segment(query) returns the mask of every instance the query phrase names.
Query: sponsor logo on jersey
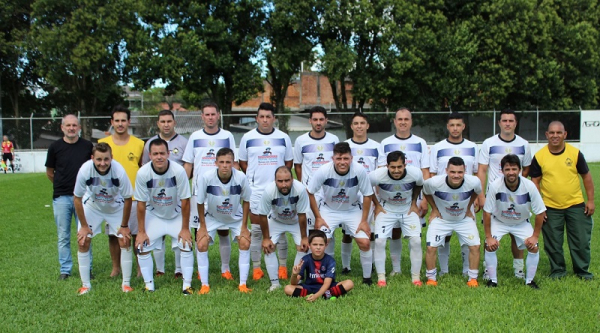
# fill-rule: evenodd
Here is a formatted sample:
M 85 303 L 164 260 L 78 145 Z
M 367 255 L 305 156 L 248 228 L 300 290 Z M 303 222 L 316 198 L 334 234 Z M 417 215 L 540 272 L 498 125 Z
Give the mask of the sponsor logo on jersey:
M 167 196 L 166 192 L 165 194 L 165 190 L 164 188 L 159 190 L 159 194 L 158 192 L 157 194 L 152 196 L 153 200 L 153 204 L 157 206 L 169 206 L 173 205 L 173 197 L 171 196 Z M 159 182 L 159 186 L 164 186 L 164 181 L 162 180 L 160 181 Z
M 339 203 L 349 203 L 349 198 L 346 194 L 345 189 L 341 188 L 337 195 L 332 196 L 332 202 Z M 343 180 L 341 183 L 340 181 L 340 186 L 343 186 L 344 184 Z
M 278 156 L 272 152 L 272 148 L 270 147 L 266 147 L 261 156 L 258 156 L 258 165 L 261 166 L 273 166 L 278 165 Z M 265 140 L 265 145 L 269 144 L 269 140 Z
M 452 216 L 456 217 L 459 216 L 463 215 L 464 209 L 459 206 L 458 202 L 456 202 L 451 205 L 451 206 L 445 208 L 445 211 Z
M 94 198 L 96 202 L 105 204 L 110 203 L 112 203 L 114 199 L 112 194 L 109 194 L 106 188 L 102 188 L 97 194 L 96 192 L 95 198 Z M 101 183 L 103 182 L 102 180 Z
M 291 209 L 286 207 L 281 211 L 278 212 L 278 217 L 283 220 L 288 220 L 295 219 L 295 218 L 297 215 L 295 210 Z
M 230 202 L 230 200 L 231 199 L 227 198 L 219 205 L 217 205 L 217 212 L 221 214 L 231 215 L 233 210 L 233 206 Z
M 507 219 L 518 220 L 522 219 L 521 218 L 521 213 L 517 212 L 514 207 L 515 205 L 511 203 L 509 207 L 505 210 L 502 210 L 501 212 L 501 216 Z M 513 201 L 512 197 L 508 197 L 511 202 Z

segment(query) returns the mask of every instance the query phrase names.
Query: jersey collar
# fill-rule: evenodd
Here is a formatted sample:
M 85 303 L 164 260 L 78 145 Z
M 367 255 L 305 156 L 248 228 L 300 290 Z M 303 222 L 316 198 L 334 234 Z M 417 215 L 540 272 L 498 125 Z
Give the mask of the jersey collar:
M 160 176 L 166 174 L 170 167 L 170 160 L 167 160 L 167 167 L 164 172 L 159 172 L 155 169 L 153 164 L 151 162 L 151 167 L 154 173 Z
M 362 142 L 358 142 L 356 141 L 352 138 L 350 139 L 354 144 L 361 145 L 366 144 L 368 142 L 369 138 L 366 138 L 366 140 Z
M 413 136 L 412 133 L 406 138 L 400 138 L 395 132 L 394 136 L 396 139 L 401 140 L 407 140 L 411 138 Z
M 265 133 L 261 132 L 258 128 L 256 128 L 256 132 L 262 135 L 270 135 L 274 133 L 275 132 L 275 128 L 274 127 L 270 133 Z
M 217 135 L 219 132 L 220 134 L 221 128 L 217 128 L 219 129 L 214 133 L 207 133 L 205 129 L 203 127 L 202 131 L 205 132 L 203 133 L 210 136 Z
M 499 140 L 503 142 L 509 143 L 515 141 L 517 136 L 516 134 L 513 134 L 513 139 L 509 140 L 505 140 L 501 137 L 500 133 L 497 135 Z
M 447 143 L 454 145 L 459 145 L 463 143 L 464 143 L 465 139 L 464 136 L 461 141 L 457 143 L 450 142 L 447 137 L 446 139 L 445 139 Z
M 452 189 L 457 189 L 463 186 L 465 179 L 464 181 L 464 177 L 460 185 L 456 187 L 454 187 L 449 183 L 448 178 L 450 177 L 446 176 L 445 181 L 448 186 Z

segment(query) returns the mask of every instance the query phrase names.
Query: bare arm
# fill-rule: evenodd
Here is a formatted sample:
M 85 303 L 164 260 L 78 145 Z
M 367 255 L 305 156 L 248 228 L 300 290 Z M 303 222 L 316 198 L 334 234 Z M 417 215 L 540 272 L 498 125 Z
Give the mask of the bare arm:
M 589 216 L 593 215 L 595 211 L 594 196 L 594 189 L 593 180 L 590 172 L 581 175 L 586 193 L 587 199 L 587 201 L 585 207 L 585 213 L 588 217 Z
M 522 172 L 522 176 L 526 178 L 527 177 L 529 176 L 529 171 L 530 167 L 528 166 L 524 167 L 523 166 Z
M 293 166 L 293 160 L 288 160 L 290 161 L 285 161 L 285 166 L 289 168 L 290 170 Z
M 302 182 L 302 164 L 294 164 L 294 168 L 296 175 L 296 179 Z
M 239 160 L 239 165 L 241 169 L 244 173 L 246 173 L 248 164 L 248 161 L 245 161 Z
M 477 175 L 481 183 L 482 189 L 482 191 L 478 198 L 479 202 L 479 206 L 482 207 L 485 205 L 485 200 L 484 190 L 486 189 L 487 173 L 488 169 L 488 165 L 484 164 L 479 164 Z
M 184 162 L 184 165 L 183 165 L 187 176 L 189 180 L 192 176 L 193 169 L 193 165 L 192 163 Z
M 54 181 L 54 168 L 51 168 L 47 167 L 46 170 L 46 174 L 48 179 L 53 183 Z

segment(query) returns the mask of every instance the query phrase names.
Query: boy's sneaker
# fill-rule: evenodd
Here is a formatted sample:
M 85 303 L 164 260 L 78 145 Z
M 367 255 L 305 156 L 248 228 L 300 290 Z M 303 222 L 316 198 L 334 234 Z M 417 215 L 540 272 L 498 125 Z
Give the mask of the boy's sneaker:
M 472 287 L 474 288 L 479 286 L 478 283 L 477 279 L 473 278 L 471 279 L 469 279 L 468 283 L 467 281 L 467 286 Z
M 532 288 L 533 289 L 540 289 L 538 285 L 534 282 L 536 281 L 531 281 L 530 283 L 526 284 L 528 286 Z
M 198 294 L 202 295 L 204 294 L 208 294 L 210 290 L 210 286 L 208 285 L 202 285 L 200 291 L 199 289 Z
M 188 287 L 186 288 L 181 292 L 185 295 L 193 295 L 194 293 L 194 289 L 192 287 Z
M 247 284 L 242 284 L 244 285 L 239 285 L 238 288 L 240 292 L 245 293 L 249 293 L 253 290 L 251 289 L 250 289 L 245 285 Z
M 124 293 L 128 293 L 133 291 L 134 290 L 131 286 L 125 285 L 122 286 L 122 290 Z
M 436 286 L 438 285 L 437 281 L 432 279 L 428 279 L 426 283 L 427 286 Z
M 221 274 L 222 278 L 226 279 L 227 280 L 232 280 L 234 279 L 230 271 L 226 271 Z
M 288 279 L 288 274 L 287 267 L 283 266 L 280 266 L 278 270 L 278 275 L 279 279 Z
M 486 284 L 487 288 L 488 287 L 494 288 L 497 287 L 497 283 L 492 281 L 493 280 L 488 280 Z
M 91 288 L 86 287 L 82 287 L 78 289 L 78 295 L 80 295 L 80 296 L 88 293 L 91 289 Z
M 260 280 L 264 275 L 264 274 L 261 268 L 259 267 L 253 269 L 253 280 Z

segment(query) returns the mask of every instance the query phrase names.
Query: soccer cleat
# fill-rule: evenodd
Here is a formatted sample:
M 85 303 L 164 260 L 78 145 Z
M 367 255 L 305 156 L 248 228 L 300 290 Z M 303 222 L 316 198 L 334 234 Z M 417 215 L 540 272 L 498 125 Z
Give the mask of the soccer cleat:
M 174 274 L 174 279 L 182 279 L 183 277 L 182 273 L 181 272 L 177 272 L 175 273 Z
M 58 279 L 59 280 L 66 280 L 71 276 L 68 274 L 63 274 L 65 273 L 61 274 L 60 275 Z
M 86 287 L 82 287 L 78 289 L 78 295 L 80 295 L 80 296 L 88 293 L 91 289 L 91 288 Z
M 371 278 L 363 278 L 363 284 L 369 286 L 371 286 L 373 283 Z
M 492 281 L 493 280 L 488 280 L 486 284 L 486 287 L 490 287 L 493 288 L 497 287 L 497 283 Z
M 482 276 L 482 278 L 485 282 L 486 281 L 490 280 L 489 276 L 488 271 L 486 268 Z
M 244 285 L 239 285 L 238 288 L 240 292 L 245 293 L 249 293 L 253 290 L 251 289 L 250 289 L 245 285 L 247 284 L 242 284 Z
M 288 279 L 288 274 L 287 267 L 283 266 L 280 266 L 278 271 L 278 275 L 279 279 Z
M 282 287 L 281 286 L 280 284 L 274 284 L 276 285 L 271 285 L 269 289 L 268 290 L 269 293 L 274 291 Z
M 427 286 L 436 286 L 438 285 L 437 281 L 432 279 L 428 279 L 426 283 Z
M 388 275 L 391 277 L 398 275 L 398 276 L 401 275 L 401 271 L 393 271 Z
M 181 292 L 185 295 L 193 295 L 194 293 L 194 289 L 192 287 L 188 287 L 186 288 Z
M 134 290 L 131 286 L 125 285 L 122 286 L 122 290 L 124 293 L 128 293 Z
M 259 267 L 253 269 L 253 280 L 260 280 L 264 275 L 264 274 L 261 268 Z
M 528 286 L 533 289 L 540 289 L 539 286 L 534 282 L 536 281 L 531 281 L 530 283 L 526 284 Z
M 474 288 L 479 286 L 478 283 L 477 279 L 473 278 L 471 279 L 469 279 L 468 283 L 467 281 L 467 286 L 472 287 Z
M 202 295 L 207 294 L 208 294 L 210 290 L 210 286 L 208 285 L 202 285 L 200 291 L 199 289 L 198 294 Z
M 150 288 L 146 286 L 143 290 L 144 292 L 153 293 L 154 293 L 155 290 L 154 289 L 150 289 Z
M 421 287 L 423 285 L 421 281 L 419 280 L 414 280 L 416 281 L 412 281 L 412 284 L 417 287 Z
M 525 275 L 523 271 L 521 270 L 516 271 L 516 269 L 514 273 L 514 274 L 516 278 L 521 279 L 525 279 Z
M 227 280 L 232 280 L 234 279 L 230 271 L 225 271 L 225 272 L 221 274 L 222 278 L 226 279 Z
M 387 286 L 387 282 L 384 280 L 380 280 L 377 282 L 377 286 L 381 287 L 385 287 Z
M 345 266 L 341 272 L 341 274 L 349 274 L 351 273 L 351 269 L 350 269 L 346 267 Z
M 160 277 L 165 275 L 165 273 L 161 271 L 156 271 L 155 275 L 156 277 Z

